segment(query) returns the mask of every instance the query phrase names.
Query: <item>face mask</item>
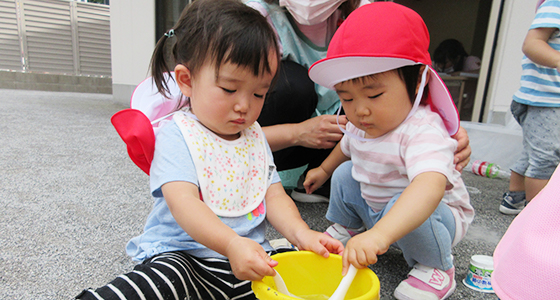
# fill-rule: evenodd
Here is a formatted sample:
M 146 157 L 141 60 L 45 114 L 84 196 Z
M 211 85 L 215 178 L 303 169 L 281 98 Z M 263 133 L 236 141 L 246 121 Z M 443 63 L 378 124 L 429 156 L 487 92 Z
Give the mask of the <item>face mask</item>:
M 287 8 L 287 9 L 297 22 L 303 25 L 314 25 L 325 21 L 334 13 L 341 3 L 345 2 L 347 0 L 279 0 L 279 5 Z

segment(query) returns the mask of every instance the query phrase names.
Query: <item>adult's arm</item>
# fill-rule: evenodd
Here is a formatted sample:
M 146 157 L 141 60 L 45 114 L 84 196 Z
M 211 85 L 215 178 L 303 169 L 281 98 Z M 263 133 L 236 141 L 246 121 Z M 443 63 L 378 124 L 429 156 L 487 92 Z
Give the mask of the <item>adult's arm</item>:
M 263 127 L 268 142 L 273 152 L 294 146 L 301 146 L 309 148 L 322 149 L 329 149 L 334 147 L 343 136 L 337 124 L 335 115 L 324 115 L 311 118 L 301 123 L 286 124 L 282 124 Z M 339 122 L 341 126 L 345 127 L 347 120 L 345 116 L 339 116 Z
M 460 172 L 466 167 L 470 160 L 471 148 L 469 142 L 469 138 L 467 132 L 463 127 L 459 127 L 458 132 L 452 137 L 458 141 L 457 149 L 454 156 L 454 162 L 456 165 L 456 169 Z

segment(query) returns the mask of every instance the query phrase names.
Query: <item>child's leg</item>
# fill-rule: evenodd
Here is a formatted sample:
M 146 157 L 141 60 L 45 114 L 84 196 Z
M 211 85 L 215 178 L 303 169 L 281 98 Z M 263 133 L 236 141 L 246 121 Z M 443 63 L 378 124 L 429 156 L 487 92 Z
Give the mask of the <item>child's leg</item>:
M 549 180 L 547 179 L 540 179 L 528 177 L 525 178 L 526 193 L 526 197 L 527 201 L 530 201 L 545 187 Z
M 94 290 L 90 289 L 84 291 L 75 298 L 80 299 L 229 299 L 235 296 L 240 296 L 235 299 L 256 299 L 251 289 L 251 281 L 239 281 L 231 271 L 231 266 L 227 260 L 219 259 L 202 259 L 191 256 L 183 252 L 171 252 L 159 255 L 136 266 L 132 272 L 120 276 L 105 286 Z
M 526 178 L 522 175 L 514 171 L 511 172 L 511 173 L 509 185 L 509 191 L 525 191 L 525 187 L 524 183 Z
M 560 119 L 560 108 L 554 107 L 539 107 L 529 106 L 523 129 L 524 140 L 526 139 L 528 146 L 529 165 L 525 173 L 525 188 L 527 201 L 531 200 L 539 193 L 549 180 L 558 165 L 560 161 L 560 126 L 558 126 Z
M 453 293 L 456 287 L 455 271 L 451 249 L 455 233 L 455 219 L 449 207 L 445 203 L 440 203 L 435 212 L 419 227 L 395 243 L 403 252 L 403 254 L 408 264 L 413 267 L 407 279 L 403 280 L 395 290 L 394 294 L 397 299 L 446 299 Z
M 523 154 L 519 161 L 512 167 L 512 171 L 524 177 L 524 184 L 517 183 L 514 190 L 511 189 L 514 182 L 510 180 L 510 191 L 518 191 L 520 187 L 524 187 L 526 194 L 526 198 L 529 202 L 546 184 L 554 171 L 560 162 L 560 127 L 557 125 L 560 121 L 560 108 L 527 106 L 513 102 L 511 106 L 512 112 L 521 126 L 523 131 Z M 512 180 L 517 180 L 513 173 Z
M 451 252 L 453 240 L 455 236 L 455 219 L 449 207 L 445 203 L 440 203 L 432 215 L 421 225 L 416 229 L 398 241 L 394 244 L 403 251 L 404 258 L 411 267 L 418 263 L 427 266 L 443 270 L 450 270 L 453 266 L 453 258 Z
M 329 206 L 325 217 L 332 222 L 336 223 L 348 228 L 360 228 L 364 226 L 370 229 L 373 225 L 373 221 L 370 220 L 370 214 L 371 210 L 361 195 L 360 184 L 354 180 L 351 174 L 352 165 L 352 161 L 347 161 L 339 166 L 332 175 L 331 182 L 331 190 Z
M 529 165 L 529 147 L 524 135 L 522 147 L 523 146 L 521 155 L 511 168 L 511 175 L 509 183 L 509 190 L 503 194 L 499 208 L 500 213 L 513 215 L 518 214 L 526 206 L 525 185 L 525 173 Z M 514 101 L 513 100 L 510 107 L 513 116 L 521 127 L 523 128 L 527 117 L 528 106 Z

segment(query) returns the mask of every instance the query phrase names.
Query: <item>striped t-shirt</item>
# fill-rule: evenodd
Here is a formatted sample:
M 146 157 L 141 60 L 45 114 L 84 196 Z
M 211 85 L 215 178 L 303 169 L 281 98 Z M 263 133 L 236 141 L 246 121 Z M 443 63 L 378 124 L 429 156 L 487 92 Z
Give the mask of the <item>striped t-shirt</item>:
M 513 96 L 514 101 L 524 104 L 533 106 L 552 107 L 560 107 L 560 74 L 556 68 L 551 68 L 534 63 L 525 55 L 522 60 L 522 66 L 521 87 Z M 558 29 L 549 37 L 548 43 L 553 49 L 560 51 L 560 12 L 560 1 L 556 0 L 546 0 L 538 9 L 530 29 L 541 28 L 554 28 Z
M 442 201 L 448 205 L 455 216 L 456 224 L 455 244 L 463 238 L 474 216 L 474 211 L 470 203 L 469 196 L 459 172 L 455 170 L 453 159 L 457 145 L 457 141 L 450 137 L 440 116 L 425 106 L 419 106 L 415 114 L 392 131 L 378 138 L 364 141 L 345 135 L 340 143 L 343 153 L 351 159 L 353 164 L 352 173 L 353 178 L 360 183 L 362 196 L 374 211 L 380 211 L 392 197 L 403 191 L 417 175 L 426 172 L 438 172 L 447 177 L 448 185 Z M 360 137 L 364 137 L 364 132 L 348 122 L 346 130 Z

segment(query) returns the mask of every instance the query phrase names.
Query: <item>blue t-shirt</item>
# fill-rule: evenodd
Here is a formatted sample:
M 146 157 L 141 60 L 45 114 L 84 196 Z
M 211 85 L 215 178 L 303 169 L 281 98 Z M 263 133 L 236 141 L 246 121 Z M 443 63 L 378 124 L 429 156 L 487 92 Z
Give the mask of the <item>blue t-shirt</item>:
M 161 189 L 163 184 L 174 181 L 183 181 L 192 183 L 198 186 L 197 173 L 187 145 L 179 128 L 175 122 L 169 122 L 157 134 L 155 150 L 150 172 L 150 189 L 154 198 L 153 208 L 147 219 L 144 229 L 144 233 L 130 240 L 126 247 L 126 252 L 136 261 L 141 261 L 165 252 L 176 251 L 186 251 L 193 256 L 205 258 L 226 258 L 218 253 L 193 240 L 177 223 L 171 213 L 162 194 Z M 223 222 L 241 236 L 249 238 L 262 245 L 266 252 L 273 249 L 265 238 L 265 227 L 266 205 L 265 210 L 257 215 L 252 213 L 239 217 L 219 217 Z M 271 184 L 281 181 L 275 170 L 271 182 Z M 272 153 L 267 143 L 268 154 L 272 162 Z
M 513 100 L 520 103 L 533 106 L 550 107 L 560 107 L 560 74 L 557 69 L 544 66 L 533 62 L 527 56 L 523 56 L 522 63 L 522 68 L 521 85 L 519 89 L 513 96 Z M 530 29 L 543 28 L 554 28 L 556 29 L 547 41 L 549 46 L 555 50 L 560 51 L 560 1 L 556 0 L 546 0 L 538 9 Z

